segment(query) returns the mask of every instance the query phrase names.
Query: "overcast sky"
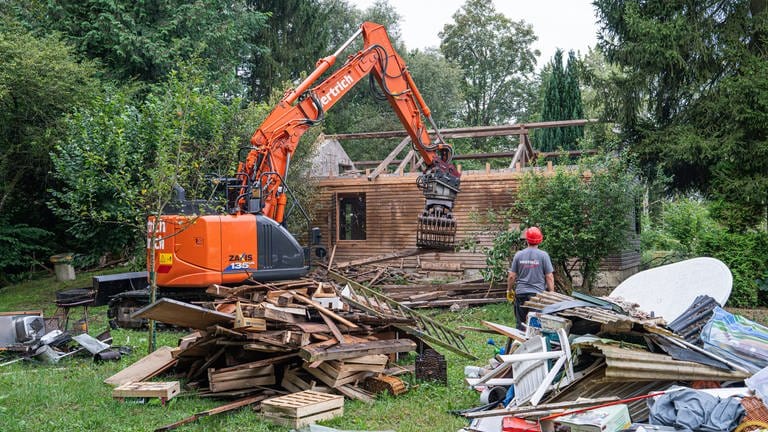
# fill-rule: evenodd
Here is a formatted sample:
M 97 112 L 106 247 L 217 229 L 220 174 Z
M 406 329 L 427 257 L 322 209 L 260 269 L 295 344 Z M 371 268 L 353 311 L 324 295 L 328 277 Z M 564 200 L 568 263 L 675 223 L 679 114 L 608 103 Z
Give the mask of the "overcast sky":
M 539 67 L 548 62 L 557 48 L 561 48 L 566 52 L 572 49 L 586 54 L 588 48 L 595 45 L 597 28 L 594 10 L 590 0 L 493 0 L 496 10 L 514 21 L 523 20 L 532 25 L 538 40 L 533 47 L 541 52 L 538 62 Z M 434 47 L 439 45 L 438 34 L 446 23 L 452 22 L 452 15 L 464 5 L 464 0 L 389 0 L 389 4 L 395 8 L 401 17 L 401 30 L 404 41 L 408 49 Z M 374 0 L 348 0 L 360 9 L 365 9 L 374 3 Z

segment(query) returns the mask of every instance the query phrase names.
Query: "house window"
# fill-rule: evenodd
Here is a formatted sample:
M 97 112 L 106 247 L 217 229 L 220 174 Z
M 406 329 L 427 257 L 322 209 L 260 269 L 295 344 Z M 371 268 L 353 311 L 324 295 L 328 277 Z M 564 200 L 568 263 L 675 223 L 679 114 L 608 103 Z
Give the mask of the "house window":
M 364 192 L 359 194 L 340 194 L 338 200 L 338 210 L 339 214 L 338 221 L 338 240 L 366 240 L 366 201 Z

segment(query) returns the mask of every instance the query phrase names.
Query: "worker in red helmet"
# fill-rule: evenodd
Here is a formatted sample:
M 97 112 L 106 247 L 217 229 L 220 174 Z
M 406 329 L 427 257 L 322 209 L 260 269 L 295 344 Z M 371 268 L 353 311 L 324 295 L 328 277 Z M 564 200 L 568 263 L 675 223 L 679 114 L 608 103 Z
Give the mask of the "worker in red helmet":
M 538 245 L 543 241 L 543 235 L 539 227 L 530 227 L 524 232 L 528 247 L 516 253 L 508 272 L 507 298 L 514 298 L 514 309 L 517 329 L 523 330 L 530 309 L 521 306 L 537 293 L 545 291 L 554 292 L 554 283 L 553 266 L 547 252 L 540 249 Z

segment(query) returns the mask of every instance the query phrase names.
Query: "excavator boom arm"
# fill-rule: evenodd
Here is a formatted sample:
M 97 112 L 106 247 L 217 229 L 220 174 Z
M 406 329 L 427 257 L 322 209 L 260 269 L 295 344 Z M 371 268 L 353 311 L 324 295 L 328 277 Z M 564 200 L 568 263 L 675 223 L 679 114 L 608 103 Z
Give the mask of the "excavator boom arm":
M 383 26 L 368 22 L 362 24 L 360 30 L 332 55 L 318 61 L 316 69 L 295 89 L 287 93 L 251 137 L 252 149 L 239 169 L 244 186 L 240 206 L 245 213 L 257 210 L 246 206 L 252 201 L 245 199 L 248 190 L 258 193 L 261 212 L 279 223 L 283 222 L 285 201 L 283 185 L 291 158 L 302 136 L 309 128 L 322 120 L 325 112 L 338 102 L 363 78 L 371 76 L 376 80 L 408 134 L 416 151 L 421 155 L 427 168 L 417 183 L 426 197 L 425 210 L 419 220 L 419 234 L 417 243 L 424 247 L 446 248 L 452 246 L 456 228 L 451 211 L 459 185 L 460 174 L 451 162 L 452 148 L 439 136 L 434 144 L 422 119 L 426 118 L 437 132 L 431 113 L 415 84 L 403 60 L 395 51 Z M 316 86 L 316 81 L 333 66 L 338 55 L 361 33 L 364 41 L 363 49 L 349 58 L 347 62 Z

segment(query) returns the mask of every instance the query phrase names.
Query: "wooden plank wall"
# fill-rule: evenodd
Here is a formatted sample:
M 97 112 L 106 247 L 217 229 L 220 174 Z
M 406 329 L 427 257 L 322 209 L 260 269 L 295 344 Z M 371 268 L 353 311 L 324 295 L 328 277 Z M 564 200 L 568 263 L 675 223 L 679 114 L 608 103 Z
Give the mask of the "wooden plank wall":
M 335 262 L 341 262 L 384 254 L 415 247 L 417 219 L 424 206 L 424 197 L 416 186 L 417 173 L 381 175 L 373 181 L 368 181 L 366 176 L 327 178 L 318 179 L 319 194 L 313 225 L 321 228 L 322 242 L 329 252 L 336 243 Z M 476 221 L 476 214 L 483 214 L 489 209 L 508 208 L 513 202 L 517 189 L 524 174 L 518 171 L 500 170 L 496 171 L 475 171 L 462 173 L 461 191 L 455 203 L 454 212 L 458 224 L 457 241 L 473 237 L 480 239 L 480 246 L 491 244 L 492 237 L 488 235 L 476 237 L 481 228 Z M 336 240 L 336 210 L 333 197 L 348 193 L 366 193 L 366 240 Z M 432 252 L 397 260 L 396 264 L 408 268 L 424 268 L 430 270 L 458 271 L 477 270 L 485 267 L 485 258 L 479 247 L 476 252 L 461 250 L 457 252 Z M 622 254 L 606 261 L 607 266 L 621 268 L 627 263 L 635 260 L 633 256 Z
M 416 186 L 417 173 L 406 173 L 402 176 L 394 175 L 383 175 L 370 182 L 365 176 L 319 179 L 320 195 L 315 213 L 314 225 L 321 228 L 323 243 L 329 250 L 337 243 L 334 261 L 339 262 L 378 255 L 415 247 L 417 218 L 424 206 L 424 197 Z M 463 173 L 461 188 L 454 209 L 458 227 L 457 240 L 461 241 L 477 232 L 479 227 L 472 219 L 471 213 L 483 213 L 490 208 L 504 208 L 511 204 L 522 175 L 518 172 L 506 171 L 489 173 Z M 347 193 L 366 193 L 366 240 L 336 240 L 335 213 L 334 196 Z M 458 252 L 429 253 L 403 259 L 403 267 L 416 268 L 423 261 L 440 264 L 435 267 L 466 270 L 484 268 L 485 259 L 482 253 L 463 250 Z

